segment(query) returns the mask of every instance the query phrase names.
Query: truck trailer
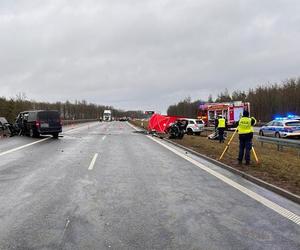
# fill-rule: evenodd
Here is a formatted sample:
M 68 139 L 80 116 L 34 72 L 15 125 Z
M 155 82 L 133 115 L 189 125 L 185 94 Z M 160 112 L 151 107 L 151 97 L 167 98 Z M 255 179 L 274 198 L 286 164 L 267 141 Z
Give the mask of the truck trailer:
M 112 114 L 111 110 L 104 110 L 103 117 L 103 121 L 112 121 Z

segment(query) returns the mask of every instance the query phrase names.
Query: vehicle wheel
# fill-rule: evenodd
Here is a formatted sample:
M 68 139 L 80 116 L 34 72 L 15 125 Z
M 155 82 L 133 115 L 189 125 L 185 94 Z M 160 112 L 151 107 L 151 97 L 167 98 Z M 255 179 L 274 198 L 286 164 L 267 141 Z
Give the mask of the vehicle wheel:
M 276 131 L 275 136 L 276 138 L 280 138 L 280 134 L 277 132 Z
M 201 132 L 196 132 L 195 135 L 200 136 Z
M 58 139 L 59 133 L 54 133 L 52 134 L 53 138 Z
M 189 135 L 193 135 L 193 130 L 190 128 L 187 129 L 187 134 Z
M 264 134 L 262 130 L 260 130 L 259 133 L 260 136 L 264 136 Z

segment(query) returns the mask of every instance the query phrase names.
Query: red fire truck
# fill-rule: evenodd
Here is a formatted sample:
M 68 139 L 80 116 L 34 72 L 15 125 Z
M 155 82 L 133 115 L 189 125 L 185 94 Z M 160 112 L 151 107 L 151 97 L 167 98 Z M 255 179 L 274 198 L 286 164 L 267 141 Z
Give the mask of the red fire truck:
M 226 119 L 228 128 L 229 127 L 234 127 L 238 124 L 237 123 L 242 115 L 244 110 L 248 110 L 250 114 L 250 103 L 248 102 L 243 103 L 242 101 L 233 101 L 235 102 L 213 103 L 201 103 L 199 107 L 198 114 L 198 118 L 203 120 L 207 126 L 213 125 L 216 118 L 220 115 L 221 115 Z

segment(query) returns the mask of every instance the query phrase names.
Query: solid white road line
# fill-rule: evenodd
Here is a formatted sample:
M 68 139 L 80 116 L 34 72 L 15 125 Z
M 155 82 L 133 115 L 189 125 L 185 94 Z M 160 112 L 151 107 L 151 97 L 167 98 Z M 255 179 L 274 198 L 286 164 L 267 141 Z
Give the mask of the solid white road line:
M 134 130 L 139 131 L 139 129 L 133 125 L 131 123 L 127 122 L 128 125 L 134 129 Z
M 105 139 L 106 139 L 106 135 L 102 137 L 103 142 Z
M 1 156 L 17 151 L 31 146 L 35 144 L 40 143 L 44 141 L 48 140 L 52 137 L 48 137 L 43 139 L 27 144 L 26 144 L 22 146 L 8 150 L 0 153 L 0 157 Z
M 31 146 L 35 144 L 40 143 L 44 141 L 48 140 L 52 137 L 48 137 L 43 139 L 42 139 L 31 143 L 20 146 L 3 152 L 0 152 L 0 156 L 6 155 L 7 154 L 12 153 L 17 151 Z M 85 126 L 80 126 L 80 127 L 68 130 L 65 132 L 62 133 L 67 134 L 76 130 L 86 127 L 88 125 L 83 125 Z
M 98 156 L 98 152 L 97 154 L 96 152 L 88 168 L 88 170 L 93 170 L 94 166 Z
M 231 186 L 250 197 L 260 203 L 271 209 L 284 217 L 297 224 L 300 225 L 300 216 L 295 214 L 292 212 L 267 199 L 258 194 L 243 186 L 223 175 L 209 168 L 195 160 L 182 153 L 175 149 L 169 146 L 150 136 L 147 137 L 149 138 L 167 149 L 171 151 L 182 158 L 186 160 L 205 171 Z

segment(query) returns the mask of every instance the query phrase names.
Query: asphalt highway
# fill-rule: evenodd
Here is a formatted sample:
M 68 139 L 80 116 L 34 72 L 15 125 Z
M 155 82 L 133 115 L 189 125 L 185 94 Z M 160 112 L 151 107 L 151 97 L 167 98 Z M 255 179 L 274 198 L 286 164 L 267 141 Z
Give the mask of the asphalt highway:
M 67 128 L 59 139 L 45 137 L 37 139 L 20 136 L 0 140 L 0 249 L 300 249 L 300 206 L 229 172 L 156 138 L 152 138 L 137 131 L 126 122 L 110 122 L 106 123 L 91 123 Z

